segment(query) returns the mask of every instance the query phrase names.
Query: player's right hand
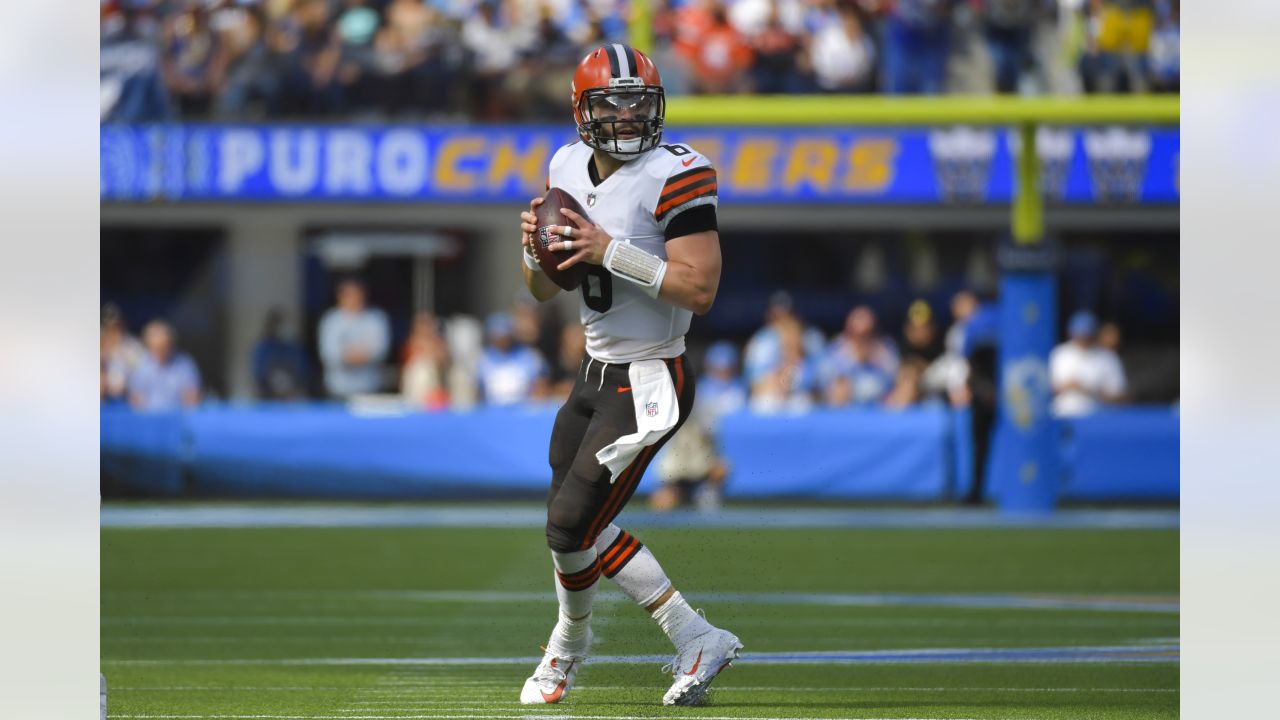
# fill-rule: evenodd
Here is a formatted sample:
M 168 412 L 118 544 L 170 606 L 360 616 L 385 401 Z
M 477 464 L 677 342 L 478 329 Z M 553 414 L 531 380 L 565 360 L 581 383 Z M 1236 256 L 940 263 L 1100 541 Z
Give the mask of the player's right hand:
M 542 204 L 544 200 L 542 197 L 536 197 L 530 200 L 530 209 L 521 213 L 522 249 L 532 255 L 532 250 L 533 234 L 537 232 L 538 228 L 536 224 L 537 219 L 534 211 L 538 205 Z

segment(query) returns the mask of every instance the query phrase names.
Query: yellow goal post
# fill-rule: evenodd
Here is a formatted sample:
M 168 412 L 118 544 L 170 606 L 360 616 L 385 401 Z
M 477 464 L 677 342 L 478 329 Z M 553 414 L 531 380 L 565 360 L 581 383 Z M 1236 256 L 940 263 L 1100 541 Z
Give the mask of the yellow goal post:
M 1047 97 L 993 96 L 749 96 L 681 96 L 668 98 L 666 119 L 673 127 L 706 126 L 729 127 L 774 126 L 825 128 L 856 126 L 938 126 L 971 125 L 1008 126 L 1018 128 L 1024 150 L 1017 155 L 1016 188 L 1012 206 L 1012 233 L 1019 243 L 1036 243 L 1044 234 L 1044 203 L 1039 188 L 1039 160 L 1034 139 L 1038 125 L 1178 125 L 1180 118 L 1180 95 L 1051 96 Z

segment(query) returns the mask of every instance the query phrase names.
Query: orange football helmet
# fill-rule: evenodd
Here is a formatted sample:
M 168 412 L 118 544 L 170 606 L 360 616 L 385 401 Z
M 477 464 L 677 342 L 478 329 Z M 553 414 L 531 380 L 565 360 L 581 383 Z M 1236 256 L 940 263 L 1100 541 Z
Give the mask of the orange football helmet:
M 629 160 L 657 147 L 661 140 L 665 113 L 665 96 L 658 70 L 650 58 L 627 45 L 612 43 L 601 47 L 587 55 L 576 68 L 571 86 L 574 117 L 580 138 L 590 147 L 601 150 L 620 160 Z

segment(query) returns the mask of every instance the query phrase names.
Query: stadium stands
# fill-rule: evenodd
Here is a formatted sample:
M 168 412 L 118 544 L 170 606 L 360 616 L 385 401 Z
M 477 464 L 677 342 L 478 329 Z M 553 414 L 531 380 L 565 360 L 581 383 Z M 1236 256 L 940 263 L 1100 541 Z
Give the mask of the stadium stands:
M 446 0 L 235 0 L 103 0 L 101 15 L 102 121 L 149 122 L 184 119 L 250 120 L 324 118 L 532 121 L 563 120 L 571 69 L 588 48 L 629 38 L 628 3 L 612 0 L 450 2 Z M 1049 93 L 1177 91 L 1178 83 L 1178 0 L 1157 0 L 1153 19 L 1131 26 L 1115 2 L 1087 3 L 1048 0 L 1008 3 L 859 0 L 651 0 L 653 54 L 671 93 Z

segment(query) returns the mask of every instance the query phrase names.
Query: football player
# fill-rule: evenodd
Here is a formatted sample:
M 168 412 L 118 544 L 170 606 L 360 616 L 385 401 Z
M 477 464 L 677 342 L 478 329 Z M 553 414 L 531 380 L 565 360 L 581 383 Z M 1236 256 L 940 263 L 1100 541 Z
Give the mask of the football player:
M 549 250 L 574 253 L 558 267 L 563 270 L 581 262 L 590 266 L 579 288 L 587 352 L 569 397 L 556 416 L 548 453 L 552 472 L 546 533 L 554 564 L 559 614 L 541 662 L 522 688 L 521 703 L 557 703 L 566 696 L 590 647 L 592 600 L 602 574 L 650 614 L 674 644 L 673 684 L 662 699 L 665 705 L 701 705 L 710 682 L 736 657 L 742 645 L 734 634 L 710 625 L 676 590 L 648 547 L 612 522 L 633 493 L 652 457 L 688 417 L 694 398 L 694 380 L 686 359 L 684 338 L 693 314 L 706 314 L 715 299 L 722 264 L 716 219 L 717 178 L 708 158 L 684 144 L 662 144 L 665 101 L 660 75 L 650 58 L 625 44 L 608 44 L 588 54 L 577 67 L 572 82 L 573 113 L 580 140 L 559 149 L 550 161 L 548 185 L 569 193 L 589 212 L 592 222 L 566 208 L 563 213 L 573 224 L 548 228 Z M 559 292 L 529 251 L 539 229 L 534 211 L 542 200 L 536 197 L 521 217 L 525 283 L 541 302 Z

